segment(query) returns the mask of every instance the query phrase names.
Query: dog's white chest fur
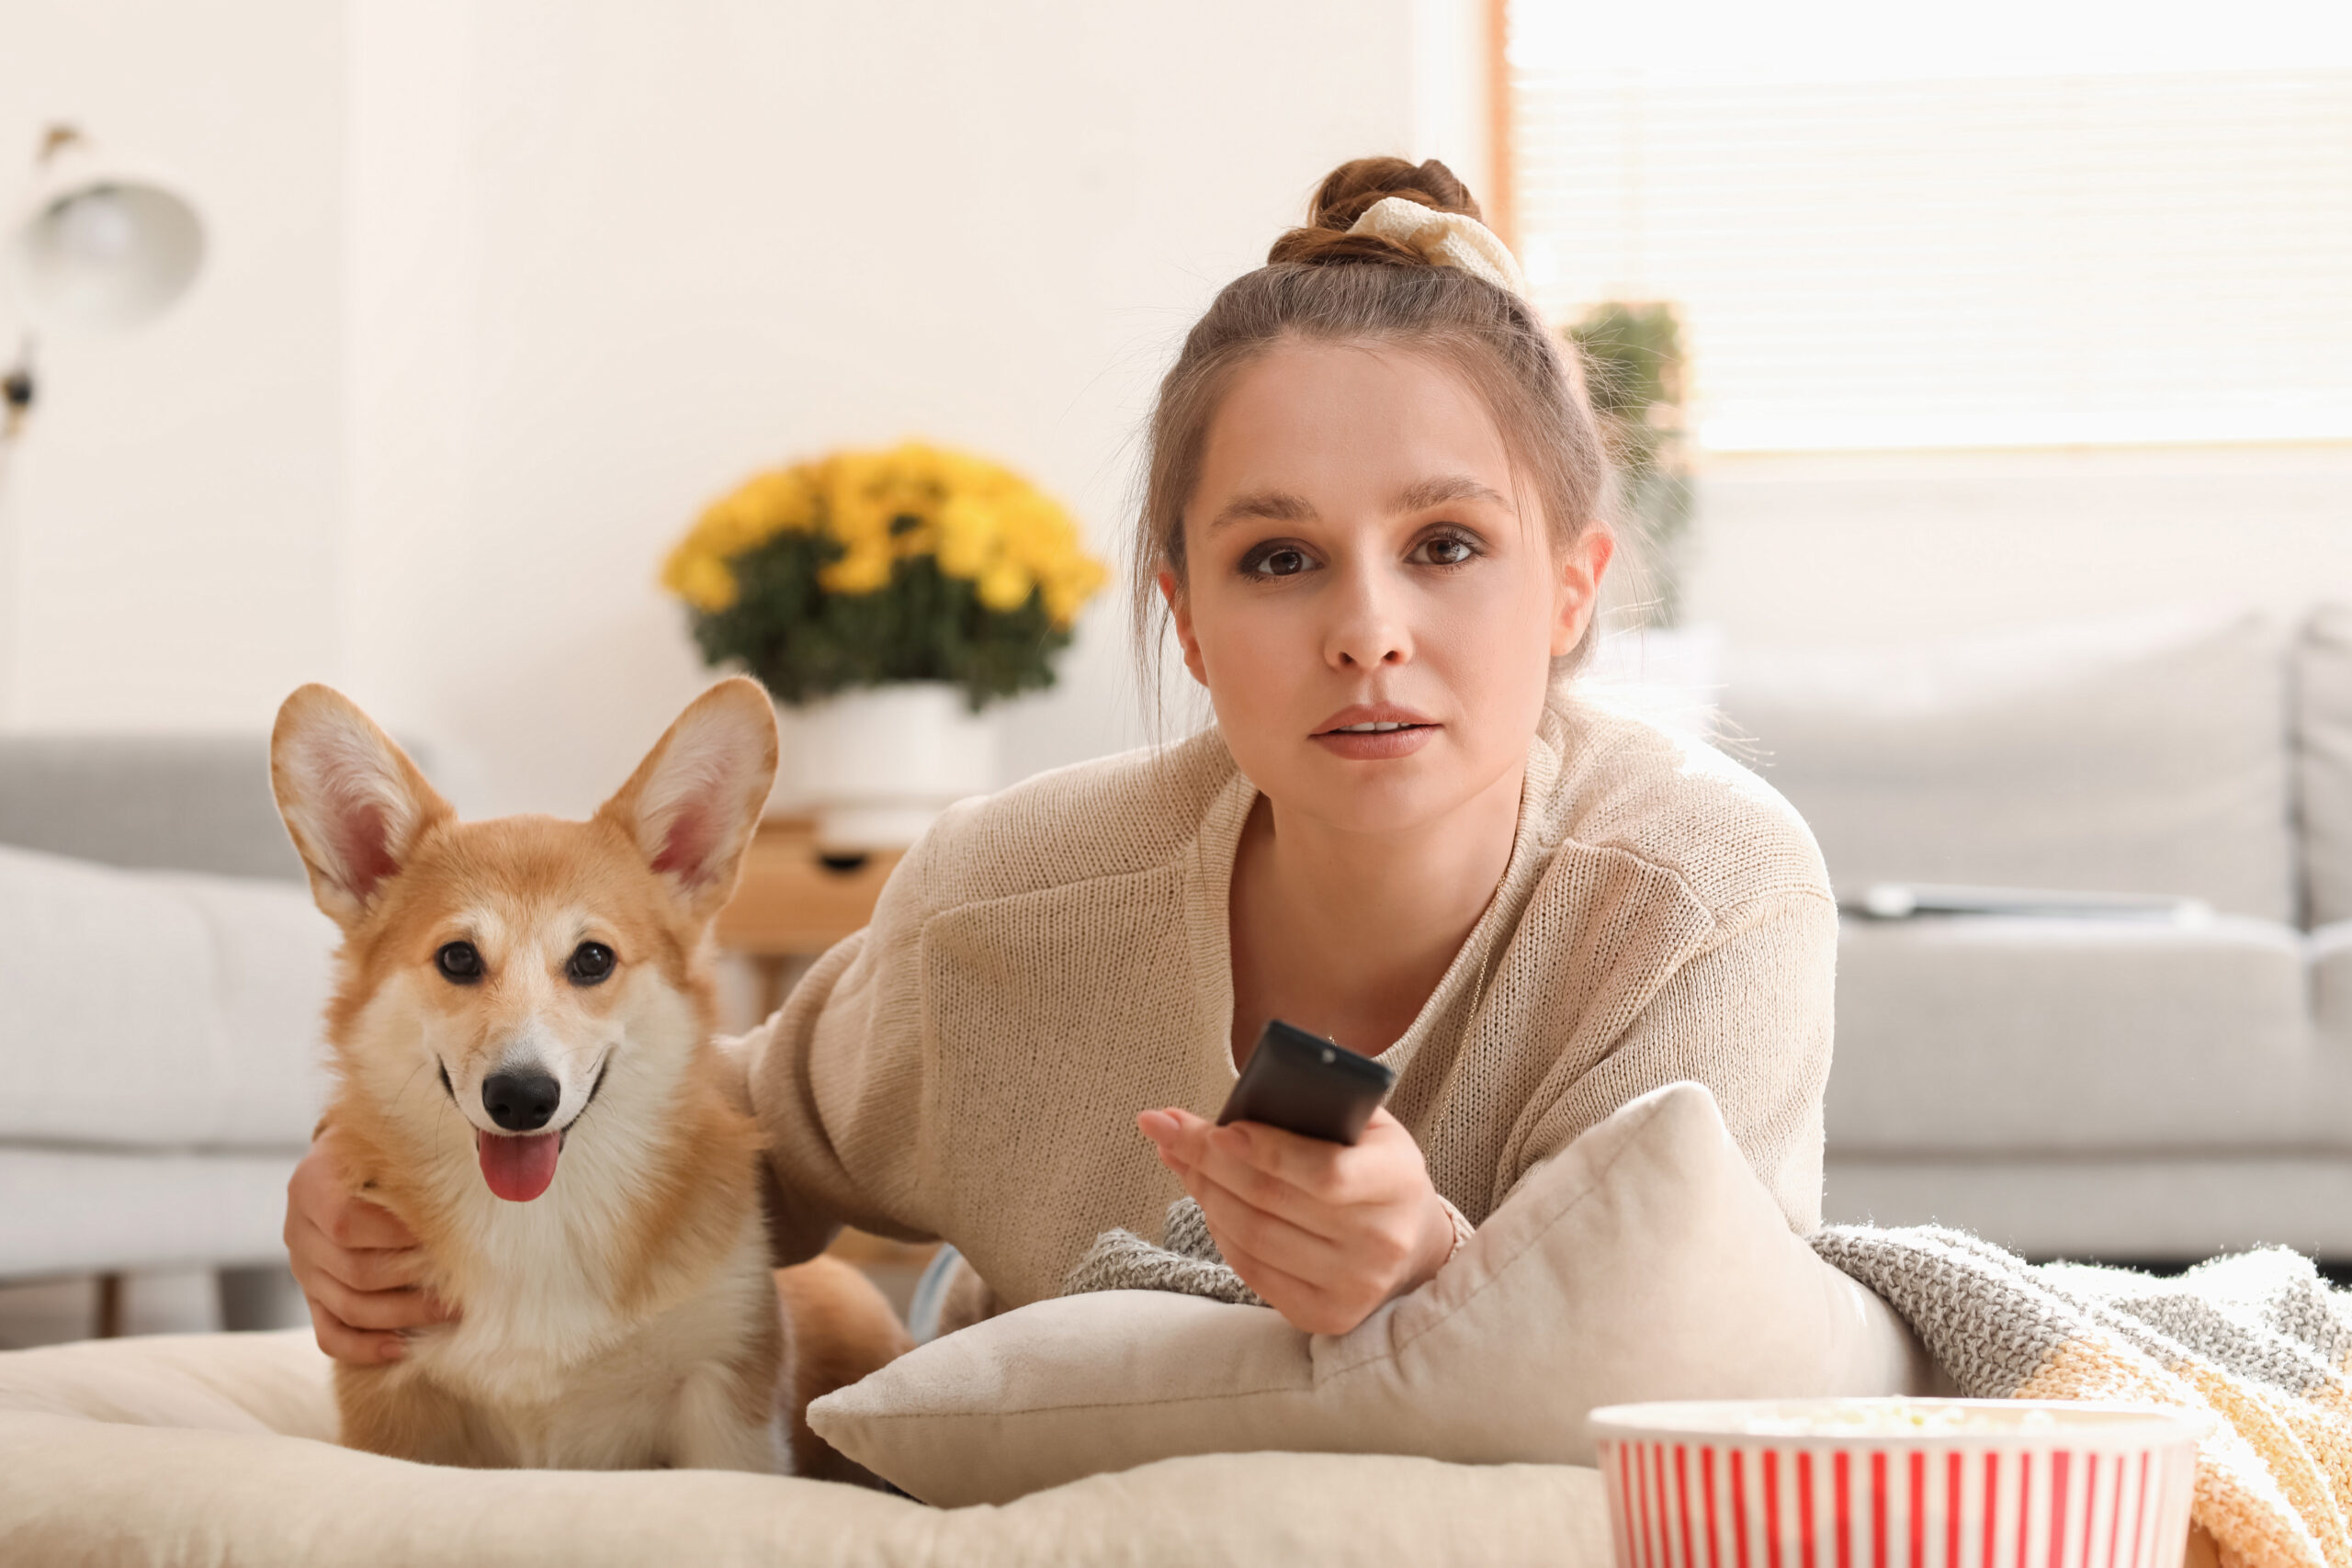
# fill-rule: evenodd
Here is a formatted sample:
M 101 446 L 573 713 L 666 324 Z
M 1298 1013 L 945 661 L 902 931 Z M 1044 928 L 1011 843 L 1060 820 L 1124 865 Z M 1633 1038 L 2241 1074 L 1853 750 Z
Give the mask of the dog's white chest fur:
M 504 1203 L 484 1191 L 467 1204 L 469 1251 L 460 1321 L 418 1338 L 401 1370 L 465 1403 L 480 1440 L 515 1465 L 537 1468 L 717 1468 L 779 1472 L 789 1468 L 779 1413 L 771 1401 L 756 1417 L 747 1415 L 731 1371 L 749 1337 L 779 1312 L 757 1213 L 750 1214 L 726 1260 L 697 1293 L 650 1314 L 627 1317 L 616 1306 L 619 1287 L 608 1252 L 617 1219 L 594 1203 Z

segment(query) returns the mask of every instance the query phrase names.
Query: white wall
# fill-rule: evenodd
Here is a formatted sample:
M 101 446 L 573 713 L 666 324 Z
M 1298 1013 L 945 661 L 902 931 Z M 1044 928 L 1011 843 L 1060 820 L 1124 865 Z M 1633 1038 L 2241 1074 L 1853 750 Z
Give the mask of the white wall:
M 1466 0 L 1213 0 L 1180 8 L 1031 4 L 601 4 L 243 0 L 196 9 L 156 0 L 0 0 L 0 167 L 50 114 L 72 115 L 117 147 L 168 156 L 212 224 L 213 265 L 184 308 L 143 335 L 51 355 L 46 400 L 4 498 L 25 544 L 18 722 L 43 727 L 259 727 L 297 681 L 336 680 L 397 727 L 470 756 L 475 808 L 591 805 L 706 677 L 653 572 L 702 502 L 755 467 L 914 433 L 999 456 L 1066 499 L 1107 556 L 1122 548 L 1131 438 L 1154 378 L 1208 293 L 1258 259 L 1322 172 L 1345 155 L 1430 146 L 1478 164 L 1483 107 L 1428 60 L 1462 55 Z M 1008 714 L 1006 769 L 1024 773 L 1136 739 L 1123 623 L 1106 595 L 1065 665 L 1065 689 Z
M 360 6 L 352 40 L 353 615 L 345 671 L 354 694 L 401 724 L 458 742 L 484 762 L 484 807 L 581 809 L 614 784 L 705 675 L 653 575 L 661 555 L 706 500 L 756 466 L 915 433 L 1001 457 L 1066 499 L 1107 556 L 1123 549 L 1132 437 L 1156 375 L 1211 290 L 1256 262 L 1323 172 L 1343 156 L 1412 144 L 1416 7 L 1407 0 L 1138 7 L 1077 5 L 459 5 Z M 1109 594 L 1085 622 L 1059 692 L 1009 712 L 1006 768 L 1023 773 L 1136 739 L 1121 611 Z
M 145 0 L 0 0 L 0 211 L 14 215 L 25 196 L 40 127 L 57 118 L 77 123 L 107 150 L 160 162 L 198 198 L 209 225 L 208 267 L 179 309 L 135 337 L 41 345 L 41 400 L 25 440 L 0 455 L 0 556 L 14 553 L 21 592 L 6 594 L 6 562 L 0 558 L 0 718 L 43 726 L 200 728 L 266 723 L 277 699 L 300 680 L 335 669 L 344 472 L 340 418 L 344 13 L 314 0 L 241 0 L 232 7 Z M 20 328 L 0 289 L 0 361 L 13 356 Z

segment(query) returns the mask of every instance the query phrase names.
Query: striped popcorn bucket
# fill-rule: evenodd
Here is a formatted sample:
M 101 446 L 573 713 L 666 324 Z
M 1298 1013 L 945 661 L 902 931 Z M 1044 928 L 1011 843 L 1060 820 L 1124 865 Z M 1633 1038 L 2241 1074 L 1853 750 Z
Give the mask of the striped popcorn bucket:
M 1828 1400 L 1663 1403 L 1600 1408 L 1590 1417 L 1608 1498 L 1618 1568 L 2178 1568 L 2184 1553 L 2199 1438 L 2213 1421 L 2209 1413 L 2156 1406 L 2020 1401 Z

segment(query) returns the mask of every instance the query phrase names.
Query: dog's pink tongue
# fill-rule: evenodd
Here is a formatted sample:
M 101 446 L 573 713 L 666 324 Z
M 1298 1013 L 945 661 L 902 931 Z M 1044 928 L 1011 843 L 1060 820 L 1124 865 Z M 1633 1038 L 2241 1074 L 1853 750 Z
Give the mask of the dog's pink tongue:
M 477 1131 L 479 1162 L 488 1185 L 497 1198 L 525 1203 L 541 1195 L 551 1183 L 560 1150 L 561 1134 L 554 1133 L 525 1136 L 495 1135 Z

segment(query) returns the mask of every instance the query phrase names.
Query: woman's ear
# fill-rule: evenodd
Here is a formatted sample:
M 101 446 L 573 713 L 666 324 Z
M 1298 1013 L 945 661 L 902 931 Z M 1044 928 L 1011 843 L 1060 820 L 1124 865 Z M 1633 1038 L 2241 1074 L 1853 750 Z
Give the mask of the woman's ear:
M 1614 552 L 1614 535 L 1607 524 L 1597 520 L 1589 524 L 1574 543 L 1562 552 L 1555 581 L 1555 604 L 1550 652 L 1555 658 L 1573 652 L 1584 636 L 1597 607 L 1600 586 Z
M 1164 567 L 1157 574 L 1156 581 L 1168 605 L 1176 635 L 1183 652 L 1186 668 L 1199 684 L 1206 687 L 1207 680 L 1184 588 L 1171 569 Z

